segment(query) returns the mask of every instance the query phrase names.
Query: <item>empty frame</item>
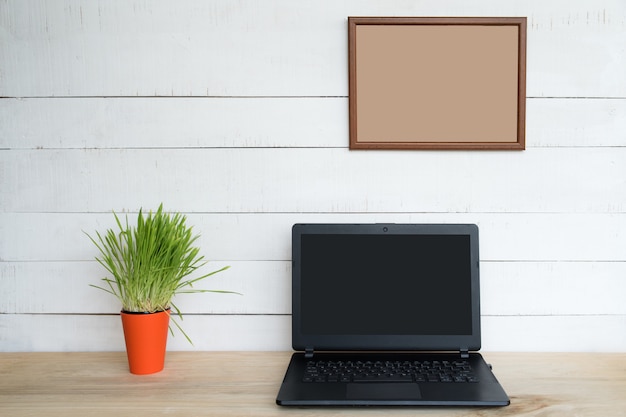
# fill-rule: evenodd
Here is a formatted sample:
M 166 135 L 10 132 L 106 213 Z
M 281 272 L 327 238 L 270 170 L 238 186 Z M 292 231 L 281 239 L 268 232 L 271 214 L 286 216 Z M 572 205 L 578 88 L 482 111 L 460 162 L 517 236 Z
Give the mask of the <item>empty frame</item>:
M 521 150 L 525 149 L 526 17 L 348 17 L 350 149 L 490 149 Z

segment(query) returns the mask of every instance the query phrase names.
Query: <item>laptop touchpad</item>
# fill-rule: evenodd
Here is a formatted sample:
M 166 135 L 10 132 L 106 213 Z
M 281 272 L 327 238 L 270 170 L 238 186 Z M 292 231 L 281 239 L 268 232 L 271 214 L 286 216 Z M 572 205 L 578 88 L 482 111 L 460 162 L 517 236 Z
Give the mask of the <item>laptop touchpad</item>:
M 410 400 L 421 399 L 421 393 L 418 384 L 414 383 L 351 383 L 347 385 L 346 398 L 354 400 Z

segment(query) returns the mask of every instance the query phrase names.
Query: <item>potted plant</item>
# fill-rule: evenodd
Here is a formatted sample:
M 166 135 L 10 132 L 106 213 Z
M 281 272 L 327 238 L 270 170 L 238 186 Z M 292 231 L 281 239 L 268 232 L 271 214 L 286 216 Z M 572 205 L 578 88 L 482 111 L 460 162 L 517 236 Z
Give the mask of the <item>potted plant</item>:
M 117 297 L 122 305 L 121 314 L 130 372 L 136 374 L 149 374 L 163 370 L 168 329 L 172 308 L 182 320 L 182 313 L 172 301 L 175 294 L 205 292 L 233 293 L 228 291 L 195 289 L 192 284 L 229 268 L 228 266 L 196 277 L 190 276 L 207 263 L 194 245 L 199 236 L 192 233 L 192 227 L 186 225 L 186 215 L 164 213 L 162 203 L 155 213 L 150 212 L 146 217 L 140 209 L 136 226 L 130 226 L 127 219 L 124 225 L 114 212 L 117 229 L 108 229 L 104 235 L 97 232 L 95 238 L 87 234 L 101 254 L 95 259 L 113 276 L 103 278 L 104 286 L 91 285 Z M 189 338 L 176 321 L 172 321 L 191 343 Z

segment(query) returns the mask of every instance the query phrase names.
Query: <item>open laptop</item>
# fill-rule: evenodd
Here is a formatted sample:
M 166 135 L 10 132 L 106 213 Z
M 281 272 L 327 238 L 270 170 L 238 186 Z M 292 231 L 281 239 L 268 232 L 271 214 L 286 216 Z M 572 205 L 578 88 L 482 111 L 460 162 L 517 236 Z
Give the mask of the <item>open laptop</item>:
M 293 271 L 292 294 L 292 345 L 297 352 L 293 354 L 276 400 L 277 404 L 287 406 L 391 405 L 504 406 L 510 403 L 507 395 L 480 354 L 476 352 L 481 346 L 480 322 L 478 226 L 470 224 L 295 224 L 292 230 Z

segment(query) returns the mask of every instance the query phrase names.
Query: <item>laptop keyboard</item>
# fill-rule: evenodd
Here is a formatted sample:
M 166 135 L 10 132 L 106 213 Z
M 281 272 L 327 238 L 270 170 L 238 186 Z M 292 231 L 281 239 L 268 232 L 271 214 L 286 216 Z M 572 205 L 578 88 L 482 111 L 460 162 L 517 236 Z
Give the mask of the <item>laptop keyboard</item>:
M 303 382 L 319 383 L 328 382 L 430 382 L 453 383 L 475 383 L 479 380 L 474 374 L 468 361 L 464 360 L 452 361 L 339 361 L 309 360 L 306 364 Z

